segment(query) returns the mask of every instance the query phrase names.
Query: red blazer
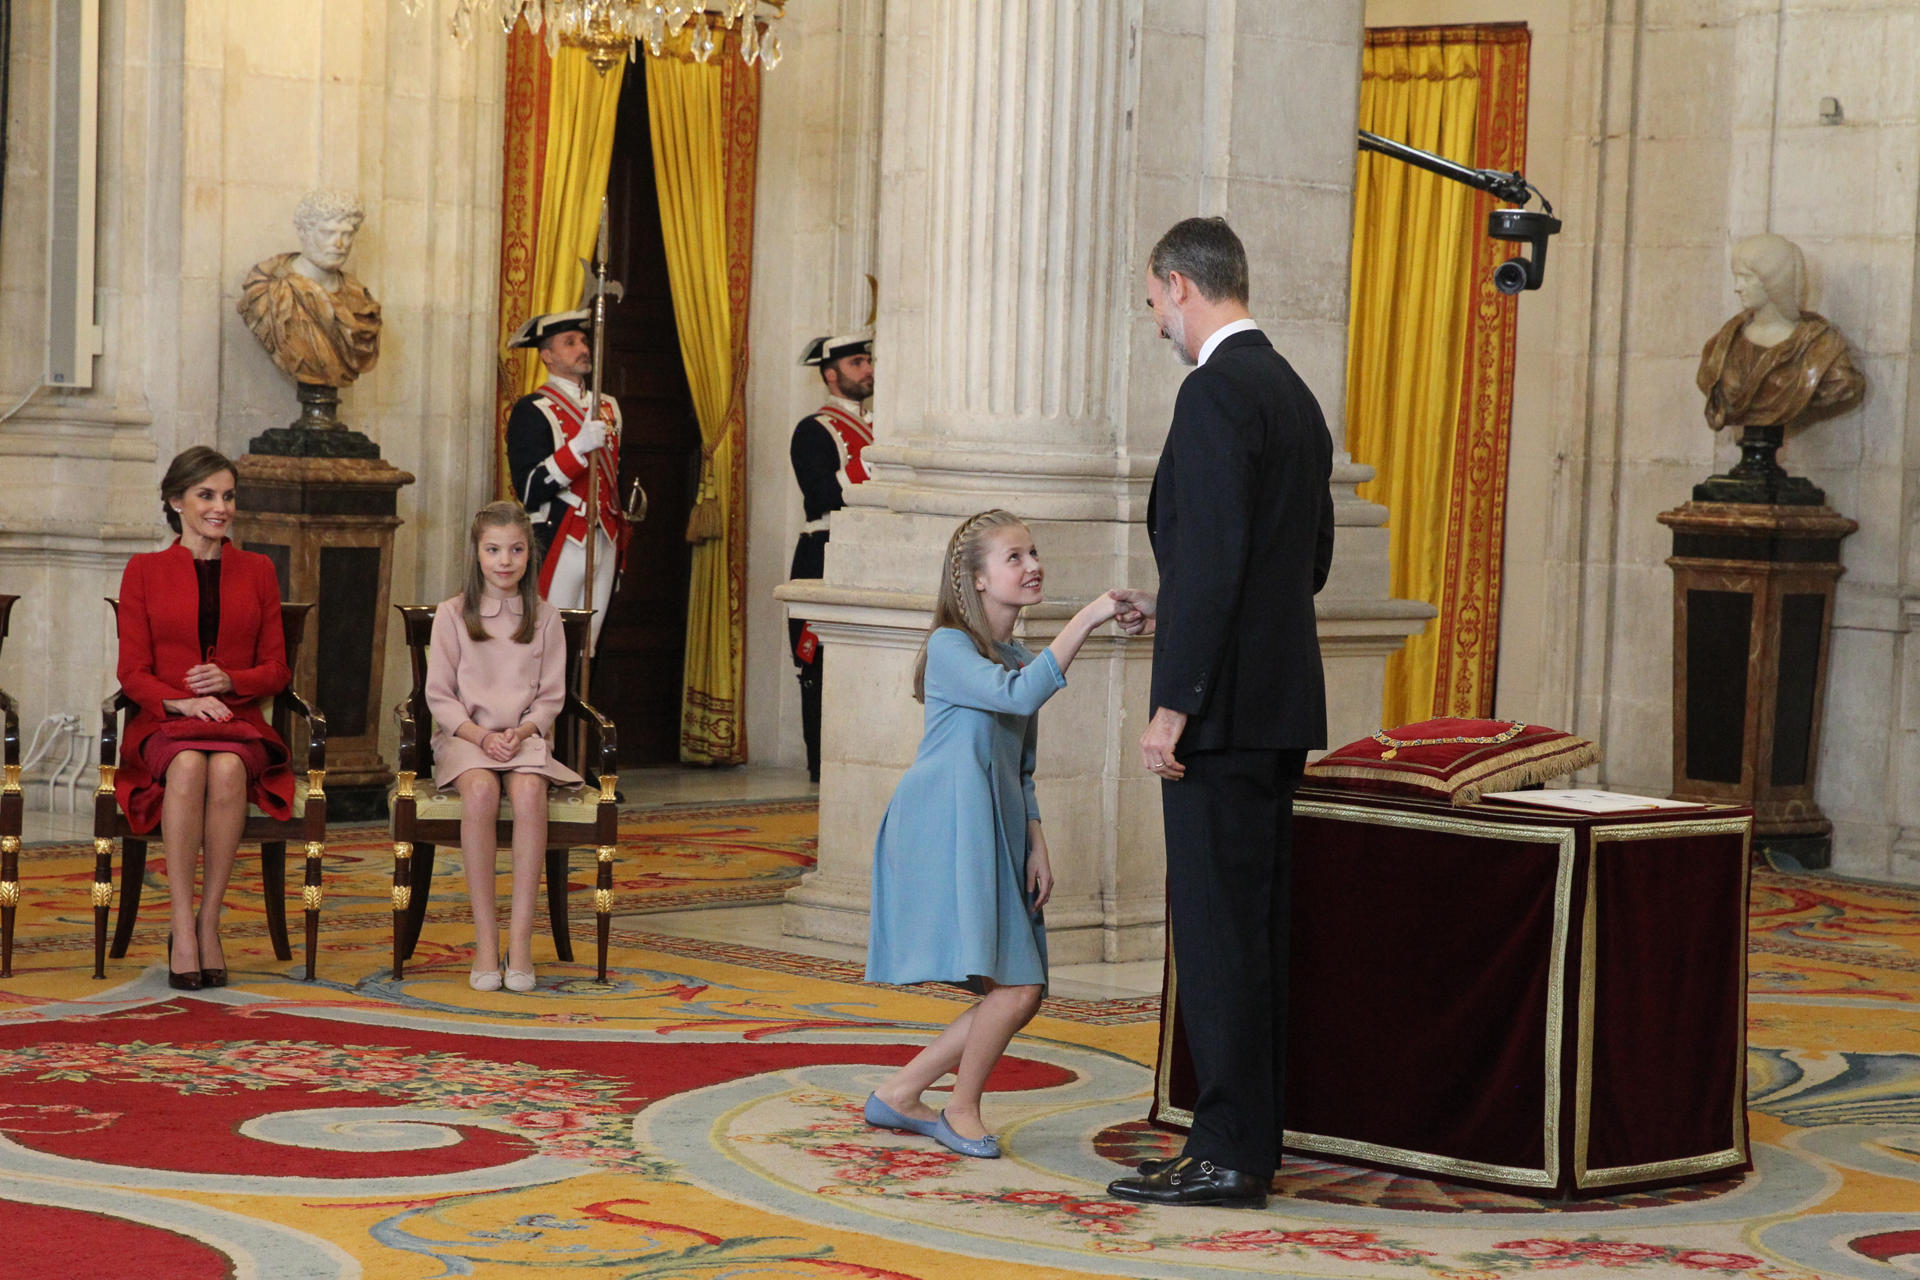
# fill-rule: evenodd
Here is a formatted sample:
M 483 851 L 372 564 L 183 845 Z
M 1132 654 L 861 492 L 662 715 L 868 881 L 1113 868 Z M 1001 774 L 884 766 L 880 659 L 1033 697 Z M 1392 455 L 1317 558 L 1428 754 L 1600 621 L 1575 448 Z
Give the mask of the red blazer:
M 198 583 L 191 553 L 177 542 L 165 550 L 132 556 L 123 574 L 117 620 L 119 641 L 118 678 L 122 690 L 137 706 L 123 733 L 114 789 L 133 830 L 144 833 L 158 823 L 163 782 L 148 775 L 140 747 L 168 714 L 163 702 L 196 697 L 186 686 L 186 670 L 207 660 L 198 643 Z M 291 680 L 285 652 L 277 576 L 270 559 L 226 543 L 222 553 L 220 621 L 212 661 L 228 673 L 234 688 L 221 696 L 239 720 L 257 729 L 267 750 L 269 770 L 250 785 L 250 801 L 277 819 L 290 816 L 294 785 L 285 746 L 262 715 L 258 700 L 285 689 Z

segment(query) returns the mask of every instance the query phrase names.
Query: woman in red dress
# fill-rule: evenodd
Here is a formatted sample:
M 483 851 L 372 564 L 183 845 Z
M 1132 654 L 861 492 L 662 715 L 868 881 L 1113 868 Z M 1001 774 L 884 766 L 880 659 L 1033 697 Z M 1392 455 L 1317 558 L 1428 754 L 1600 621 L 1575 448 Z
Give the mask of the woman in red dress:
M 294 787 L 286 747 L 265 720 L 257 703 L 288 685 L 277 576 L 268 558 L 230 545 L 227 534 L 236 509 L 234 464 L 214 449 L 196 445 L 174 458 L 161 484 L 163 514 L 179 536 L 170 548 L 131 557 L 123 576 L 118 613 L 120 686 L 137 707 L 124 732 L 115 786 L 120 806 L 137 834 L 161 827 L 171 907 L 170 986 L 186 990 L 225 985 L 227 978 L 219 931 L 222 902 L 251 802 L 278 819 L 289 816 Z M 194 865 L 204 850 L 204 876 L 199 911 L 193 908 Z

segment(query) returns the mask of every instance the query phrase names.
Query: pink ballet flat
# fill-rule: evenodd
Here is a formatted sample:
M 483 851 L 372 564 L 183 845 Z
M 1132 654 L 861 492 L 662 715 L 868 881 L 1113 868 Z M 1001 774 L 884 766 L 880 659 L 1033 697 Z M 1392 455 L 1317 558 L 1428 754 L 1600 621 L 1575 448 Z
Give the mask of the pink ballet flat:
M 533 990 L 536 985 L 536 977 L 534 971 L 509 968 L 505 971 L 504 986 L 510 991 L 521 993 Z
M 489 992 L 500 990 L 502 983 L 502 974 L 497 970 L 483 972 L 477 971 L 470 972 L 468 981 L 471 988 L 476 991 Z

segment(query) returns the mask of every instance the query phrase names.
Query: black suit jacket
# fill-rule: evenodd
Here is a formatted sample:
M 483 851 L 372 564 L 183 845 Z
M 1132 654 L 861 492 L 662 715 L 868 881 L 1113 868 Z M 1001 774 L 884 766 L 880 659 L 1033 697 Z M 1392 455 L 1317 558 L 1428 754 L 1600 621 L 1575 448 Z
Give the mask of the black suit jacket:
M 1179 392 L 1148 507 L 1148 529 L 1160 575 L 1153 652 L 1152 703 L 1187 714 L 1180 752 L 1234 748 L 1320 748 L 1326 744 L 1325 690 L 1313 602 L 1331 567 L 1334 528 L 1330 481 L 1332 442 L 1316 399 L 1297 374 L 1260 331 L 1242 331 L 1223 340 L 1205 363 L 1188 375 Z

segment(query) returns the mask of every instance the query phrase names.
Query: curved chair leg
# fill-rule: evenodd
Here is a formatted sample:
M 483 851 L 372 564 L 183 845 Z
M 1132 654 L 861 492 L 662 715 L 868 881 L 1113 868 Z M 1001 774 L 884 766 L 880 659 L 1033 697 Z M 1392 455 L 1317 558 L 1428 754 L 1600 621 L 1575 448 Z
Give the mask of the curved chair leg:
M 403 938 L 400 953 L 404 957 L 411 957 L 423 927 L 432 885 L 435 845 L 416 842 L 412 859 L 409 901 L 406 910 Z
M 548 904 L 556 955 L 561 962 L 571 963 L 574 959 L 567 908 L 568 870 L 568 850 L 564 848 L 551 848 L 546 851 L 546 875 Z
M 282 840 L 270 840 L 260 842 L 264 902 L 271 940 L 276 958 L 281 961 L 290 961 L 292 957 L 286 919 L 285 884 L 285 864 L 286 842 Z
M 115 959 L 124 958 L 129 947 L 141 901 L 146 863 L 147 841 L 129 837 L 122 841 L 122 857 L 120 899 L 111 947 L 108 954 Z M 96 879 L 106 879 L 107 875 L 97 875 Z

